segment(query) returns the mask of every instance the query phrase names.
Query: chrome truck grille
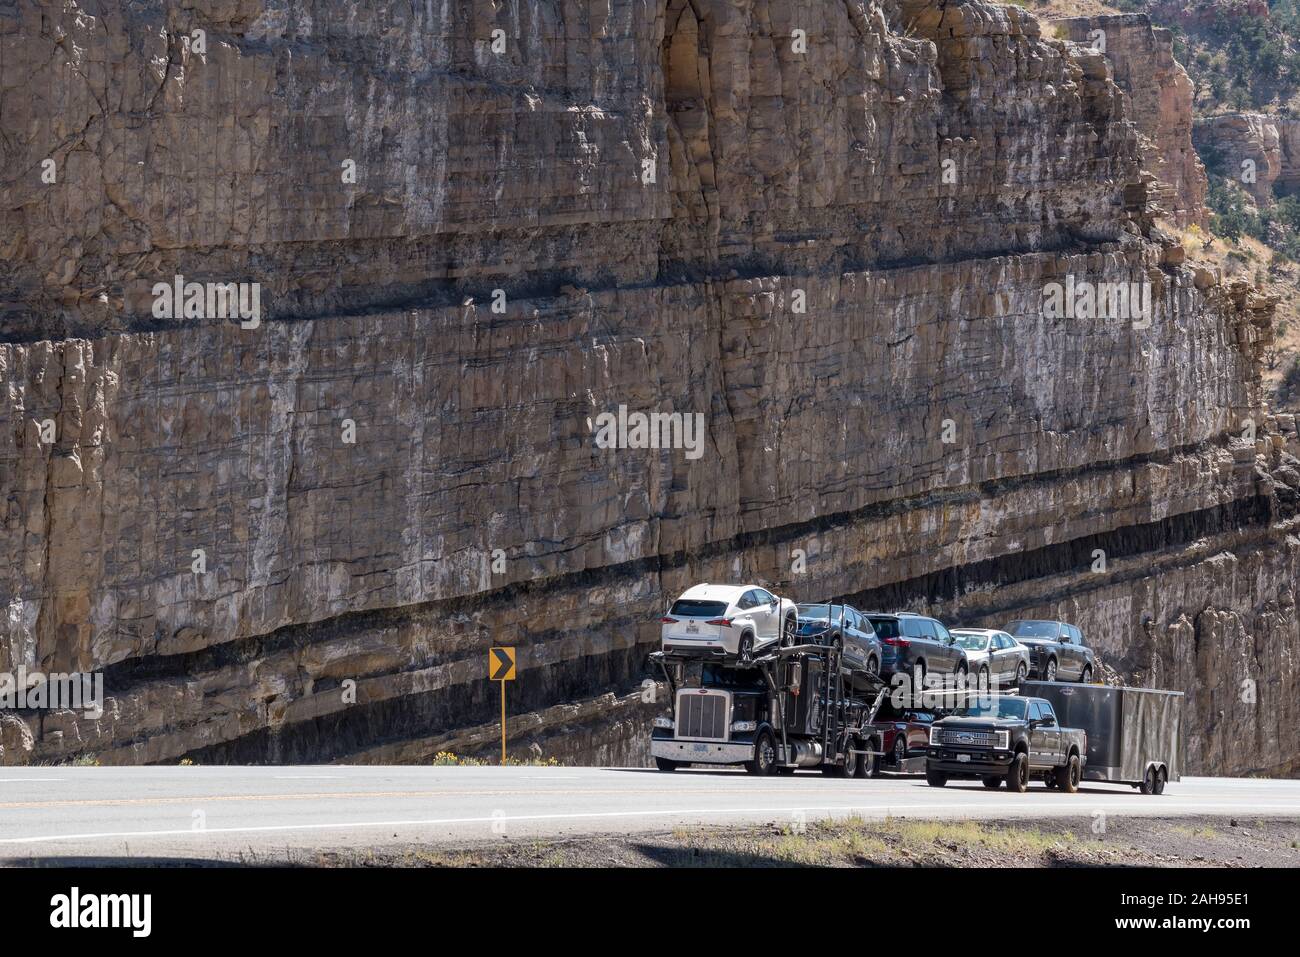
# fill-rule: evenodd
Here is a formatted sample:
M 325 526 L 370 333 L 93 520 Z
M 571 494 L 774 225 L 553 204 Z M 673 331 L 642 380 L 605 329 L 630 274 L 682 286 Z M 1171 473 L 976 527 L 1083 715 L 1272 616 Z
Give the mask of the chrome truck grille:
M 947 729 L 940 729 L 939 734 L 939 743 L 945 745 L 975 747 L 996 747 L 998 742 L 996 732 L 986 731 L 970 731 Z
M 729 694 L 725 692 L 713 692 L 696 689 L 685 689 L 679 692 L 676 719 L 676 737 L 683 738 L 726 741 L 728 737 Z

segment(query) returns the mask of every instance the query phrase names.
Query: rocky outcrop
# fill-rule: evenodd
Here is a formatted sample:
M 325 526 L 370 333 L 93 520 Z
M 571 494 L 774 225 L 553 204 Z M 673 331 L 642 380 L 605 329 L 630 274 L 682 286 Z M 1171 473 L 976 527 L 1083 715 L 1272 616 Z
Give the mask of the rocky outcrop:
M 1159 204 L 1178 225 L 1202 224 L 1206 218 L 1207 175 L 1192 142 L 1194 87 L 1185 69 L 1174 59 L 1172 35 L 1168 29 L 1153 27 L 1147 14 L 1064 18 L 1051 21 L 1051 26 L 1072 41 L 1104 54 L 1112 68 L 1115 81 L 1130 99 L 1130 116 L 1139 130 L 1143 167 L 1156 176 L 1160 186 Z
M 36 711 L 0 727 L 4 762 L 63 760 L 92 752 L 102 761 L 427 761 L 439 750 L 492 752 L 498 690 L 484 678 L 490 645 L 516 645 L 521 673 L 507 695 L 515 746 L 578 761 L 640 761 L 655 690 L 645 664 L 665 602 L 694 580 L 761 579 L 798 599 L 848 595 L 863 604 L 922 605 L 961 622 L 1047 609 L 1081 619 L 1112 670 L 1192 689 L 1193 769 L 1290 771 L 1300 750 L 1276 739 L 1290 713 L 1227 707 L 1228 682 L 1249 673 L 1265 701 L 1294 692 L 1296 635 L 1285 429 L 1264 419 L 1258 376 L 1272 308 L 1247 287 L 1191 271 L 1152 224 L 1159 192 L 1143 170 L 1141 138 L 1104 57 L 1049 36 L 1025 10 L 983 3 L 724 0 L 406 7 L 249 1 L 0 14 L 8 78 L 0 108 L 15 121 L 6 209 L 0 470 L 7 486 L 0 532 L 0 668 L 101 669 L 110 699 L 103 718 Z M 608 447 L 595 442 L 597 418 L 620 409 L 702 416 L 699 447 Z M 193 282 L 259 282 L 257 322 L 204 312 L 156 315 L 151 299 L 178 274 Z M 1044 310 L 1052 284 L 1123 283 L 1150 291 L 1150 316 Z M 40 182 L 41 158 L 54 158 L 57 182 Z
M 1221 174 L 1239 183 L 1254 200 L 1257 206 L 1270 206 L 1274 201 L 1274 185 L 1283 174 L 1289 162 L 1283 151 L 1278 117 L 1259 113 L 1221 114 L 1198 120 L 1195 125 L 1194 137 L 1198 147 L 1211 156 Z

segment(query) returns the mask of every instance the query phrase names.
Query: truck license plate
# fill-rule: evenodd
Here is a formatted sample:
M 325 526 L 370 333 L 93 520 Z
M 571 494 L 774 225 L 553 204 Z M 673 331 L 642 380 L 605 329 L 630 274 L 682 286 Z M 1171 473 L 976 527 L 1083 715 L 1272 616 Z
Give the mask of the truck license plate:
M 969 754 L 963 754 L 957 754 L 957 759 L 959 763 L 964 762 L 969 762 L 971 757 Z

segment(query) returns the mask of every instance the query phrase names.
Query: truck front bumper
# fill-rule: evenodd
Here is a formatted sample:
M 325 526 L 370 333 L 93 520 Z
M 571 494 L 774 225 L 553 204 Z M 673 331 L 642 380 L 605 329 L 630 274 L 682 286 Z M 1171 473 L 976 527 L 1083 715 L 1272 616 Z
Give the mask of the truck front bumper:
M 656 737 L 651 740 L 651 756 L 686 763 L 735 764 L 751 761 L 754 757 L 754 742 L 737 742 L 696 741 Z
M 985 751 L 963 750 L 946 747 L 931 747 L 927 755 L 927 766 L 929 770 L 940 771 L 946 774 L 995 775 L 1004 775 L 1012 762 L 1013 752 L 1002 750 Z

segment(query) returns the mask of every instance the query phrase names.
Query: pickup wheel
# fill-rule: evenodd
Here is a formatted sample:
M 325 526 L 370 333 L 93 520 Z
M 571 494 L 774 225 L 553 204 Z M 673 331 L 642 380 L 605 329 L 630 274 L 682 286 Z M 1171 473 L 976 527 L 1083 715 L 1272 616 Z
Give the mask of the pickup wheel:
M 1081 765 L 1079 756 L 1071 753 L 1066 765 L 1055 770 L 1054 777 L 1057 788 L 1066 793 L 1077 793 L 1079 785 Z
M 759 776 L 768 776 L 775 773 L 776 765 L 776 747 L 770 731 L 764 730 L 758 736 L 755 742 L 754 757 L 744 765 L 747 772 Z
M 928 785 L 932 787 L 945 787 L 948 780 L 947 775 L 941 772 L 933 770 L 927 767 L 926 774 L 926 780 Z
M 1081 683 L 1088 684 L 1092 682 L 1092 670 L 1091 666 L 1085 666 L 1080 679 Z
M 1048 662 L 1044 670 L 1044 680 L 1051 682 L 1057 679 L 1057 661 L 1053 658 L 1048 660 Z
M 1029 781 L 1029 765 L 1027 755 L 1023 752 L 1019 752 L 1014 757 L 1011 764 L 1006 773 L 1006 779 L 1008 790 L 1021 794 L 1027 790 Z
M 679 762 L 669 759 L 656 756 L 654 760 L 658 770 L 662 772 L 674 772 L 679 766 Z
M 1155 765 L 1151 765 L 1148 769 L 1139 787 L 1140 792 L 1145 795 L 1155 794 L 1159 776 L 1159 772 Z
M 983 787 L 991 790 L 999 788 L 1002 783 L 1002 777 L 995 775 L 987 775 L 982 778 Z

